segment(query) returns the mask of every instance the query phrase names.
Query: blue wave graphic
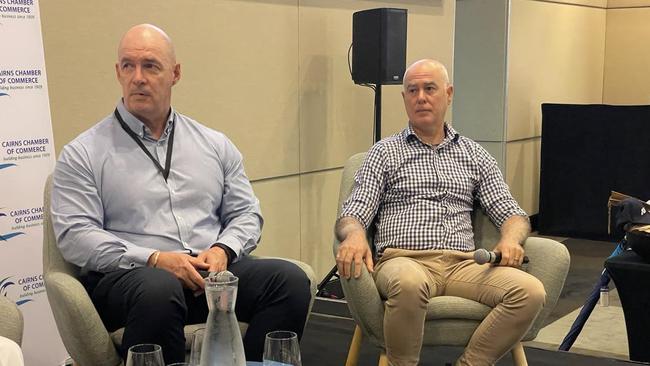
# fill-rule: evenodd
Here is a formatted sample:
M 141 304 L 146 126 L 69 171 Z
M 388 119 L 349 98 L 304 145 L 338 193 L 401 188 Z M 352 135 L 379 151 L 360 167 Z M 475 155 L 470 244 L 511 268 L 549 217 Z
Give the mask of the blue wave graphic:
M 0 213 L 0 217 L 3 217 L 7 215 L 1 212 Z
M 0 293 L 6 293 L 6 289 L 7 287 L 15 284 L 14 282 L 9 281 L 5 283 L 3 283 L 0 287 Z
M 0 92 L 0 97 L 3 96 L 9 96 L 9 94 Z
M 13 232 L 15 233 L 10 233 L 2 235 L 0 235 L 0 240 L 5 241 L 7 241 L 12 238 L 19 235 L 23 235 L 26 233 L 20 232 Z
M 16 166 L 16 164 L 10 163 L 6 164 L 0 164 L 0 169 L 3 169 L 8 168 L 14 166 Z
M 9 298 L 7 295 L 6 288 L 11 285 L 14 285 L 15 283 L 10 281 L 6 282 L 4 282 L 10 278 L 11 277 L 6 277 L 6 278 L 0 281 L 0 296 L 4 296 L 5 298 Z M 28 302 L 34 301 L 34 300 L 30 298 L 26 298 L 15 302 L 18 306 L 22 305 Z M 14 300 L 9 299 L 12 301 Z

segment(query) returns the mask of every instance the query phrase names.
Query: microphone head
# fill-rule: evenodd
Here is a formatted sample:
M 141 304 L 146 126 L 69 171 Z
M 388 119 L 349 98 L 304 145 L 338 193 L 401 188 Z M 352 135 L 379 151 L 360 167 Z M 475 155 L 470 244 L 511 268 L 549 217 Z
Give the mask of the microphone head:
M 490 252 L 483 248 L 480 248 L 474 252 L 474 259 L 477 264 L 485 264 L 489 262 L 491 257 Z

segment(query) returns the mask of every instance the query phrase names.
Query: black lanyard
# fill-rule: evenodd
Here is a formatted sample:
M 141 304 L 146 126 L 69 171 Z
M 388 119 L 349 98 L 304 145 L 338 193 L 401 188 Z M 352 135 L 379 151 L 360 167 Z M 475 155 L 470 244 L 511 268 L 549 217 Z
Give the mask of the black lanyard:
M 154 158 L 148 149 L 144 145 L 137 134 L 132 130 L 130 128 L 124 121 L 116 108 L 114 112 L 115 116 L 119 122 L 121 126 L 127 133 L 139 146 L 144 152 L 151 160 L 163 176 L 166 182 L 169 175 L 170 171 L 174 137 L 175 125 L 175 117 L 172 123 L 172 129 L 170 134 L 168 138 L 167 150 L 166 155 L 165 168 L 163 169 L 158 160 Z

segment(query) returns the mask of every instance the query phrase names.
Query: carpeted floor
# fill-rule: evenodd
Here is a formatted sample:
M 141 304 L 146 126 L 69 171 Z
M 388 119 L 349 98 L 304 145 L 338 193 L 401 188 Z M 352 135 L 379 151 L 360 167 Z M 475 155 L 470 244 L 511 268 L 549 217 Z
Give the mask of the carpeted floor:
M 568 332 L 578 315 L 586 299 L 600 276 L 605 260 L 617 246 L 613 243 L 578 239 L 568 239 L 564 241 L 571 254 L 572 262 L 570 270 L 558 304 L 547 323 L 546 327 L 542 329 L 535 340 L 526 344 L 533 347 L 556 350 Z M 609 306 L 605 307 L 596 305 L 571 349 L 571 352 L 627 360 L 629 359 L 627 337 L 623 312 L 619 298 L 612 281 L 610 285 Z
M 615 243 L 576 239 L 567 239 L 563 241 L 571 254 L 571 267 L 557 306 L 546 321 L 547 326 L 540 334 L 541 338 L 526 345 L 526 355 L 530 365 L 570 365 L 583 366 L 630 365 L 639 364 L 626 360 L 619 344 L 610 351 L 603 352 L 603 344 L 620 343 L 623 337 L 624 323 L 615 290 L 612 294 L 610 308 L 596 308 L 570 353 L 558 351 L 556 343 L 563 338 L 600 275 L 604 261 L 615 248 Z M 344 365 L 355 323 L 350 318 L 344 303 L 318 301 L 310 319 L 301 343 L 303 365 L 307 366 Z M 424 366 L 452 364 L 462 351 L 460 347 L 423 348 L 420 364 Z M 379 352 L 373 345 L 364 343 L 361 351 L 360 366 L 377 365 Z M 497 365 L 512 365 L 512 359 L 507 355 Z M 334 284 L 331 292 L 338 292 Z M 613 336 L 615 327 L 617 336 Z
M 576 309 L 581 307 L 597 281 L 603 269 L 604 262 L 616 247 L 616 243 L 611 243 L 607 242 L 570 238 L 562 241 L 570 252 L 571 258 L 571 264 L 567 278 L 556 307 L 547 319 L 546 323 L 549 324 L 566 315 Z M 613 289 L 613 283 L 609 286 Z
M 354 329 L 354 322 L 350 319 L 312 314 L 301 342 L 301 353 L 304 366 L 331 366 L 344 365 L 349 345 Z M 527 347 L 525 347 L 528 363 L 532 366 L 556 366 L 560 365 L 583 366 L 625 366 L 637 364 L 632 362 L 610 358 L 585 355 Z M 462 351 L 460 347 L 429 347 L 422 350 L 420 366 L 442 366 L 448 363 L 452 363 L 458 358 Z M 361 351 L 359 366 L 376 366 L 378 362 L 379 350 L 369 343 L 364 342 Z M 508 354 L 498 362 L 498 366 L 512 365 L 512 360 Z

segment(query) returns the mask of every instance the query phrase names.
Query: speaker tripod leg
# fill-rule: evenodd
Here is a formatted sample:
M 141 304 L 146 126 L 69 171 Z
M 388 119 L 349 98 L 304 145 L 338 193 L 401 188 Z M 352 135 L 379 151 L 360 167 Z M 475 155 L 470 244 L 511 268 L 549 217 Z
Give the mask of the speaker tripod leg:
M 325 277 L 317 286 L 317 291 L 316 296 L 322 296 L 322 292 L 325 286 L 331 279 L 331 278 L 335 276 L 338 277 L 337 272 L 337 267 L 335 264 L 333 267 L 328 273 Z

